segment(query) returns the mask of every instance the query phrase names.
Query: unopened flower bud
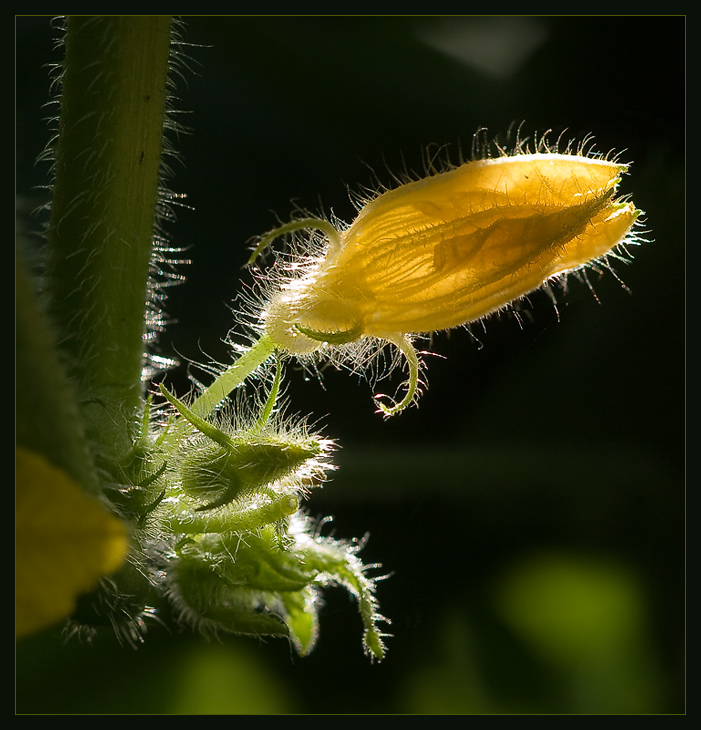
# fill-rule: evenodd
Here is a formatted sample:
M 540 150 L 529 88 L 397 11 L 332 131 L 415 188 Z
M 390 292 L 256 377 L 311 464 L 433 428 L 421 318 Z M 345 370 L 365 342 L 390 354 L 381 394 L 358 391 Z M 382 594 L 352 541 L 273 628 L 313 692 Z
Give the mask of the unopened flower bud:
M 275 530 L 263 527 L 255 533 L 247 533 L 244 539 L 232 532 L 195 535 L 177 546 L 168 578 L 170 594 L 182 619 L 198 627 L 207 635 L 228 632 L 263 636 L 268 635 L 287 636 L 300 654 L 307 654 L 313 647 L 318 634 L 319 588 L 331 584 L 342 585 L 356 598 L 359 612 L 365 628 L 364 639 L 366 653 L 380 661 L 385 651 L 380 623 L 389 623 L 378 611 L 374 593 L 376 580 L 367 576 L 367 570 L 357 558 L 358 544 L 309 535 L 302 516 L 292 520 L 288 544 L 281 550 Z
M 226 504 L 242 496 L 267 486 L 294 473 L 307 461 L 321 455 L 321 447 L 318 441 L 311 439 L 300 441 L 278 437 L 252 437 L 244 432 L 238 439 L 232 437 L 230 447 L 222 446 L 204 438 L 198 439 L 196 443 L 190 442 L 180 464 L 180 474 L 183 490 L 188 494 L 206 502 L 199 510 L 209 509 Z
M 281 234 L 304 228 L 319 228 L 329 239 L 328 251 L 308 268 L 303 276 L 290 280 L 266 307 L 262 317 L 267 334 L 281 350 L 297 355 L 305 355 L 365 338 L 375 338 L 396 344 L 410 360 L 411 372 L 410 393 L 399 406 L 406 405 L 415 391 L 418 367 L 407 335 L 433 332 L 470 323 L 503 308 L 555 278 L 584 267 L 609 254 L 628 239 L 640 212 L 632 204 L 614 198 L 626 164 L 579 155 L 538 153 L 478 160 L 386 192 L 364 206 L 350 228 L 338 232 L 329 222 L 313 219 L 292 222 L 265 237 L 264 243 Z
M 173 396 L 161 385 L 161 392 L 187 422 L 196 429 L 194 435 L 183 442 L 178 463 L 178 481 L 184 493 L 206 503 L 197 507 L 196 511 L 210 510 L 230 503 L 242 497 L 258 492 L 263 495 L 272 484 L 284 480 L 292 491 L 303 491 L 307 485 L 331 466 L 323 460 L 332 443 L 308 433 L 303 429 L 277 429 L 259 424 L 246 428 L 225 430 L 195 414 L 187 405 Z

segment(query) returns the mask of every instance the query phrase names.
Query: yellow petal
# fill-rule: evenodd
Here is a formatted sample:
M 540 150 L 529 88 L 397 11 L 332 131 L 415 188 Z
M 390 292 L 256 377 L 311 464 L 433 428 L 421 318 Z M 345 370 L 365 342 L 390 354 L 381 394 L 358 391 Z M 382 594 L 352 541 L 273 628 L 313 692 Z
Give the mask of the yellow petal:
M 62 470 L 55 467 L 38 454 L 17 446 L 16 464 L 16 636 L 22 636 L 35 632 L 69 616 L 74 610 L 77 597 L 92 588 L 101 577 L 118 569 L 124 560 L 127 548 L 127 536 L 124 524 L 109 514 L 102 505 L 85 494 L 78 485 Z
M 319 347 L 320 333 L 355 333 L 387 339 L 395 333 L 426 333 L 470 323 L 504 307 L 543 285 L 548 280 L 606 256 L 627 238 L 640 212 L 630 203 L 620 203 L 613 198 L 626 165 L 577 155 L 547 153 L 519 155 L 469 162 L 453 170 L 398 187 L 369 202 L 307 278 L 292 283 L 268 308 L 269 331 L 282 347 L 298 353 L 311 344 L 304 335 L 311 332 Z

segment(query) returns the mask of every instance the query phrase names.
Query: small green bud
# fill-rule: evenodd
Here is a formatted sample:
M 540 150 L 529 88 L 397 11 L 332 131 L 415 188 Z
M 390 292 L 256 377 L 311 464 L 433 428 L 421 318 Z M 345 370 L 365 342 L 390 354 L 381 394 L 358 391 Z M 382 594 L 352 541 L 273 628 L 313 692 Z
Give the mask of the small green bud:
M 296 440 L 290 437 L 270 435 L 253 435 L 245 432 L 230 438 L 230 445 L 222 446 L 202 437 L 187 443 L 187 451 L 180 464 L 180 476 L 183 490 L 190 496 L 207 501 L 198 511 L 209 510 L 229 503 L 243 496 L 259 490 L 274 482 L 292 475 L 309 460 L 321 455 L 321 445 L 314 439 Z
M 181 618 L 207 634 L 225 632 L 246 634 L 287 636 L 299 654 L 307 654 L 313 649 L 318 632 L 319 589 L 329 585 L 341 585 L 356 598 L 364 629 L 365 651 L 375 659 L 382 660 L 385 651 L 379 624 L 387 621 L 378 612 L 374 592 L 376 579 L 369 578 L 356 553 L 361 545 L 309 535 L 310 524 L 301 516 L 290 517 L 289 540 L 281 546 L 278 533 L 272 524 L 242 535 L 230 531 L 195 535 L 184 540 L 177 546 L 169 577 L 169 593 L 180 610 Z
M 267 403 L 260 421 L 246 428 L 220 427 L 198 415 L 161 386 L 161 392 L 187 422 L 196 429 L 197 433 L 183 441 L 177 461 L 177 478 L 184 493 L 198 500 L 206 500 L 205 504 L 198 506 L 195 511 L 204 511 L 218 508 L 255 493 L 263 494 L 274 482 L 296 480 L 300 491 L 313 482 L 327 466 L 322 461 L 330 443 L 309 434 L 303 429 L 285 431 L 276 429 L 268 423 L 270 409 Z
M 288 636 L 289 630 L 283 618 L 284 610 L 282 604 L 277 605 L 273 596 L 247 586 L 232 584 L 222 575 L 220 544 L 214 535 L 206 535 L 190 540 L 181 546 L 169 576 L 170 585 L 169 594 L 183 621 L 187 622 L 207 636 L 215 636 L 222 632 L 260 636 Z
M 258 636 L 281 636 L 289 638 L 299 654 L 306 654 L 313 648 L 318 632 L 318 588 L 313 581 L 317 571 L 307 572 L 299 554 L 280 549 L 275 530 L 263 529 L 259 537 L 249 532 L 244 541 L 231 533 L 199 535 L 182 542 L 176 550 L 177 557 L 174 561 L 169 592 L 183 619 L 207 635 L 216 635 L 222 632 Z M 236 546 L 236 561 L 230 560 L 231 548 Z

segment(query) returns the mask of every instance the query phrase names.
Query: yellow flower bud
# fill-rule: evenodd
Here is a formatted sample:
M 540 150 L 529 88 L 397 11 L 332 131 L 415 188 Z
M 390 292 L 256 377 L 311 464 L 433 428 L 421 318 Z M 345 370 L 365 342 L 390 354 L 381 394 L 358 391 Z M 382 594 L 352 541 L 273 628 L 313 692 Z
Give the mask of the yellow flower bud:
M 483 159 L 389 190 L 366 204 L 350 227 L 339 231 L 327 221 L 310 219 L 295 221 L 267 234 L 253 256 L 276 236 L 304 228 L 316 228 L 325 234 L 329 242 L 325 255 L 313 261 L 303 274 L 287 282 L 265 307 L 263 318 L 266 333 L 280 350 L 302 356 L 367 337 L 394 343 L 407 356 L 410 367 L 409 391 L 401 403 L 384 411 L 395 413 L 413 400 L 418 380 L 418 362 L 408 335 L 433 332 L 470 323 L 505 307 L 554 278 L 563 276 L 611 253 L 619 245 L 636 238 L 631 232 L 640 212 L 630 203 L 614 199 L 627 165 L 604 159 L 569 154 L 537 153 Z

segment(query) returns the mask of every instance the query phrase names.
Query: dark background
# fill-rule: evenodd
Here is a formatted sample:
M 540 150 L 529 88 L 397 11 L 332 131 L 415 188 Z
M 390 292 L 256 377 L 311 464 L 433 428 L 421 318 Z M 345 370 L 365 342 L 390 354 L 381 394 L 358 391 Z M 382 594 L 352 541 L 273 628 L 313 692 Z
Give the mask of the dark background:
M 429 387 L 418 406 L 387 422 L 373 412 L 371 386 L 343 372 L 327 371 L 322 383 L 288 367 L 291 411 L 314 415 L 326 435 L 340 441 L 335 478 L 308 503 L 311 514 L 334 514 L 336 536 L 371 536 L 361 557 L 393 575 L 378 586 L 382 612 L 393 620 L 387 659 L 374 666 L 362 655 L 359 618 L 343 590 L 327 591 L 319 644 L 310 658 L 294 658 L 285 643 L 230 639 L 208 645 L 185 633 L 154 626 L 136 653 L 105 638 L 92 647 L 63 643 L 55 630 L 19 644 L 17 658 L 18 712 L 177 713 L 676 713 L 684 710 L 685 115 L 685 19 L 681 17 L 191 17 L 184 19 L 182 51 L 189 59 L 176 83 L 178 120 L 192 130 L 174 143 L 182 158 L 169 185 L 188 199 L 167 231 L 174 245 L 188 249 L 187 283 L 172 290 L 166 312 L 176 320 L 161 340 L 163 353 L 186 360 L 230 360 L 222 340 L 235 322 L 229 308 L 248 275 L 242 268 L 250 239 L 289 217 L 296 205 L 349 220 L 355 215 L 347 193 L 407 169 L 421 172 L 425 147 L 435 144 L 469 156 L 473 133 L 485 126 L 493 137 L 520 123 L 525 137 L 551 129 L 577 141 L 593 133 L 598 151 L 617 150 L 633 166 L 621 186 L 645 212 L 649 243 L 635 249 L 633 264 L 617 266 L 617 275 L 592 276 L 598 300 L 576 281 L 560 300 L 560 320 L 545 294 L 532 297 L 522 326 L 512 318 L 489 321 L 476 342 L 463 330 L 435 336 L 427 359 Z M 47 140 L 48 64 L 60 60 L 48 17 L 17 17 L 17 182 L 21 213 L 42 201 L 47 166 L 33 164 Z M 168 378 L 181 393 L 188 386 L 184 364 Z

